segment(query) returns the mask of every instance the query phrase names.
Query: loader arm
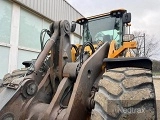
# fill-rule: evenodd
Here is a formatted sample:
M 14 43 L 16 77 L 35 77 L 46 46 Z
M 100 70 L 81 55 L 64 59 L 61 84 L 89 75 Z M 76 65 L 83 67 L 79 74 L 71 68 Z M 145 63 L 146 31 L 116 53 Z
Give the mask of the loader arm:
M 40 101 L 40 102 L 42 107 L 47 108 L 45 107 L 50 105 L 49 104 L 56 91 L 55 87 L 59 85 L 59 84 L 62 79 L 62 74 L 64 65 L 68 62 L 71 62 L 71 53 L 70 34 L 70 26 L 68 22 L 69 21 L 59 21 L 51 24 L 50 31 L 51 32 L 52 31 L 50 40 L 47 42 L 43 50 L 39 55 L 36 61 L 32 63 L 28 69 L 27 73 L 23 76 L 19 76 L 19 78 L 17 79 L 13 79 L 5 84 L 3 84 L 2 92 L 0 94 L 0 119 L 8 119 L 10 118 L 18 120 L 19 119 L 27 119 L 32 118 L 37 111 L 35 111 L 30 114 L 31 110 L 34 109 L 40 110 L 35 107 L 38 104 L 32 104 Z M 46 70 L 41 70 L 43 66 L 42 66 L 50 50 L 52 50 L 51 56 L 54 57 L 54 61 L 52 57 L 49 61 L 51 65 L 51 67 Z M 58 50 L 58 53 L 54 52 Z M 58 45 L 58 47 L 54 46 Z M 39 95 L 41 94 L 42 96 Z

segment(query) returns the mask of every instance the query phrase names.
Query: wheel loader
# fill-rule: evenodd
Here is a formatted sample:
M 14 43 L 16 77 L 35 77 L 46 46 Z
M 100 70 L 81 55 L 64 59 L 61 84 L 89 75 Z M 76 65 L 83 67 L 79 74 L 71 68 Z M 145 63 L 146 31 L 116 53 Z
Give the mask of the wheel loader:
M 131 13 L 129 13 L 124 9 L 118 9 L 102 14 L 90 17 L 78 19 L 71 24 L 66 20 L 53 22 L 50 26 L 48 30 L 43 30 L 41 35 L 46 32 L 51 38 L 44 44 L 43 37 L 41 37 L 41 51 L 37 57 L 37 58 L 30 61 L 25 61 L 22 63 L 25 67 L 20 70 L 15 70 L 11 73 L 6 74 L 3 79 L 0 89 L 0 120 L 157 120 L 155 94 L 152 77 L 152 63 L 150 59 L 143 57 L 134 57 L 132 50 L 136 48 L 137 45 L 132 34 L 127 34 L 127 27 L 131 20 Z M 70 34 L 75 31 L 79 27 L 82 38 L 82 43 L 71 44 L 70 39 Z

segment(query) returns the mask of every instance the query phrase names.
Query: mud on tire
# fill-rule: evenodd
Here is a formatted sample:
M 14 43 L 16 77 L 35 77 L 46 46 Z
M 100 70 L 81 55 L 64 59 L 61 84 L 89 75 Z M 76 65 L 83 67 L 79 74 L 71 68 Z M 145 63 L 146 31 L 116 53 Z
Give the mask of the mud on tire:
M 139 68 L 115 68 L 117 69 L 112 69 L 105 72 L 102 77 L 98 83 L 99 91 L 97 92 L 96 93 L 94 98 L 95 102 L 95 108 L 92 110 L 91 117 L 92 120 L 144 120 L 152 120 L 156 119 L 156 108 L 155 97 L 155 93 L 153 85 L 152 74 L 150 70 Z

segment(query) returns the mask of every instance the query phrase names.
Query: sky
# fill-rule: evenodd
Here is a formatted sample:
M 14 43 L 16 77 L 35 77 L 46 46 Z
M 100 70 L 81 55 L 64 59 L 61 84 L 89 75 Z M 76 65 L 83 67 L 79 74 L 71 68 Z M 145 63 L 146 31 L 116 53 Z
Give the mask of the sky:
M 155 38 L 154 40 L 157 40 L 159 43 L 159 49 L 160 47 L 160 40 L 159 36 L 160 32 L 160 0 L 84 0 L 86 1 L 80 0 L 65 0 L 84 16 L 86 17 L 95 15 L 108 12 L 115 9 L 123 8 L 125 9 L 132 14 L 131 27 L 131 32 L 136 31 L 142 31 L 142 33 L 144 32 L 149 35 L 152 36 L 156 37 Z M 159 55 L 158 59 L 160 60 L 160 55 Z M 158 53 L 160 54 L 160 52 Z

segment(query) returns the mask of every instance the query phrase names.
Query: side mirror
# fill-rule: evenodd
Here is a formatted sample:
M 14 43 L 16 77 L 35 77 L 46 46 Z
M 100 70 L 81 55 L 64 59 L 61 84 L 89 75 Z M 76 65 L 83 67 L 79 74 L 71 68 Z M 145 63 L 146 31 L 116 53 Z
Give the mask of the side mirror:
M 123 37 L 123 41 L 126 42 L 133 40 L 135 38 L 133 34 L 125 34 Z
M 72 21 L 71 26 L 71 32 L 74 32 L 76 28 L 76 22 L 74 21 Z
M 123 23 L 130 23 L 131 21 L 131 13 L 124 13 L 122 19 Z

